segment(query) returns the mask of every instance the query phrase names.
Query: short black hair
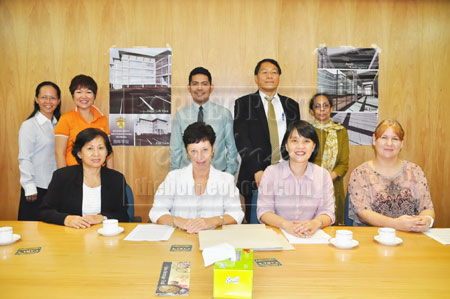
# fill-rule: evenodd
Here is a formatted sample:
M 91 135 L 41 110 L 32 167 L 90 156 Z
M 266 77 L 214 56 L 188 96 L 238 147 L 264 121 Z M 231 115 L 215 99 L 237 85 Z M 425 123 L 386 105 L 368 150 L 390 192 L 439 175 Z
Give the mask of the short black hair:
M 313 110 L 314 102 L 317 97 L 322 96 L 326 97 L 331 107 L 333 106 L 333 101 L 330 94 L 324 93 L 315 93 L 310 100 L 309 105 L 310 110 Z
M 48 81 L 42 81 L 36 88 L 35 93 L 35 97 L 38 98 L 40 91 L 41 88 L 45 86 L 51 86 L 56 90 L 58 99 L 61 99 L 61 91 L 58 85 L 52 82 Z M 54 111 L 53 114 L 58 121 L 61 115 L 60 109 L 61 107 L 61 100 L 60 102 Z M 35 100 L 34 102 L 34 109 L 33 111 L 27 119 L 29 119 L 33 117 L 38 111 L 40 111 L 39 105 Z
M 256 66 L 254 71 L 254 75 L 257 75 L 259 72 L 260 68 L 263 63 L 268 62 L 276 66 L 278 70 L 279 75 L 281 75 L 282 72 L 280 67 L 277 61 L 273 59 L 267 58 L 258 62 Z
M 72 150 L 72 154 L 81 166 L 82 162 L 80 158 L 78 157 L 78 153 L 81 151 L 85 144 L 91 141 L 100 135 L 103 139 L 107 150 L 107 157 L 112 153 L 113 149 L 108 137 L 106 133 L 99 129 L 95 128 L 87 128 L 82 131 L 77 135 L 76 140 L 73 146 Z
M 298 132 L 298 134 L 313 141 L 315 145 L 315 148 L 308 161 L 313 162 L 318 154 L 319 148 L 319 139 L 317 133 L 315 129 L 311 124 L 307 122 L 302 120 L 298 120 L 291 123 L 288 127 L 282 141 L 281 149 L 281 153 L 284 160 L 289 160 L 289 154 L 286 149 L 286 144 L 294 129 Z
M 212 84 L 212 77 L 210 72 L 206 68 L 200 67 L 196 67 L 190 72 L 188 81 L 190 86 L 192 79 L 193 76 L 198 74 L 202 74 L 207 76 L 210 84 Z
M 70 92 L 72 96 L 73 97 L 75 90 L 76 90 L 82 87 L 86 88 L 90 90 L 94 93 L 95 97 L 97 93 L 97 85 L 95 81 L 92 77 L 85 75 L 81 74 L 76 76 L 75 76 L 72 80 L 69 87 Z
M 208 140 L 210 142 L 211 146 L 213 146 L 216 138 L 216 135 L 213 129 L 210 125 L 208 125 L 203 122 L 197 122 L 190 124 L 185 130 L 183 136 L 183 141 L 186 149 L 189 144 L 197 143 Z

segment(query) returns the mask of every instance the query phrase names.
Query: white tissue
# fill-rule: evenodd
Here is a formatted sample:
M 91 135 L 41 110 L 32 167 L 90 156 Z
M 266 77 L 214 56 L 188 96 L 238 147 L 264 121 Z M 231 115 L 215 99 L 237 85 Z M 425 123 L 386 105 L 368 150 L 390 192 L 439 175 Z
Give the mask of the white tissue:
M 205 267 L 206 267 L 218 261 L 229 259 L 232 261 L 236 261 L 236 253 L 235 248 L 231 245 L 227 243 L 222 243 L 217 245 L 209 247 L 203 249 L 203 254 L 202 252 Z

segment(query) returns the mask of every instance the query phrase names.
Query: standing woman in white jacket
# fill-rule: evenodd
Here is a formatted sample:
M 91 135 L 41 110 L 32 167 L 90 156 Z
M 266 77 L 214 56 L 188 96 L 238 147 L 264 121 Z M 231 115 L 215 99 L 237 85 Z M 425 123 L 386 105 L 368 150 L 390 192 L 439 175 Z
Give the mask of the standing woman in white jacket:
M 60 111 L 61 102 L 60 98 L 61 92 L 59 87 L 53 82 L 46 81 L 39 84 L 36 89 L 34 101 L 34 110 L 25 122 L 23 122 L 19 131 L 19 157 L 18 155 L 20 174 L 21 193 L 18 216 L 18 220 L 23 220 L 38 221 L 38 208 L 47 190 L 48 185 L 52 177 L 53 172 L 57 169 L 55 157 L 55 140 L 54 129 L 61 114 Z

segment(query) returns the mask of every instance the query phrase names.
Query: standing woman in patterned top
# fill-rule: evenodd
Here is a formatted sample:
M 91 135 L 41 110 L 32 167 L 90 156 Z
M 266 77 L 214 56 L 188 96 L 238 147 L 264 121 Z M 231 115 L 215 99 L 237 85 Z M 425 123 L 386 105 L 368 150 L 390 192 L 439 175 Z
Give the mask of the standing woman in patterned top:
M 335 200 L 336 225 L 344 225 L 345 203 L 345 193 L 343 179 L 348 170 L 349 164 L 349 140 L 347 130 L 340 123 L 334 123 L 330 117 L 333 105 L 332 99 L 326 94 L 316 93 L 311 99 L 309 104 L 310 110 L 315 119 L 312 124 L 315 128 L 318 136 L 320 145 L 318 154 L 315 159 L 314 163 L 326 169 L 330 174 L 333 181 Z
M 97 90 L 97 85 L 92 77 L 84 75 L 77 75 L 72 80 L 69 89 L 76 106 L 74 110 L 68 112 L 62 115 L 55 129 L 55 150 L 57 167 L 60 168 L 67 166 L 77 165 L 78 164 L 75 158 L 72 154 L 72 149 L 77 136 L 80 132 L 87 128 L 96 128 L 101 130 L 109 136 L 110 132 L 109 128 L 108 119 L 102 114 L 98 108 L 93 105 L 96 98 Z M 113 168 L 113 157 L 111 153 L 107 159 L 106 164 L 108 168 Z
M 34 110 L 25 122 L 23 122 L 19 131 L 19 154 L 18 158 L 19 162 L 21 192 L 18 216 L 18 220 L 38 221 L 38 209 L 46 192 L 53 173 L 56 169 L 54 128 L 60 116 L 60 88 L 53 82 L 46 81 L 39 84 L 36 88 L 34 102 Z
M 381 122 L 377 127 L 373 135 L 373 144 L 376 155 L 374 159 L 364 163 L 355 169 L 351 175 L 349 187 L 350 199 L 349 216 L 353 221 L 355 226 L 362 226 L 366 225 L 390 227 L 403 231 L 420 232 L 427 231 L 433 224 L 435 215 L 426 178 L 421 168 L 417 165 L 399 158 L 399 153 L 403 145 L 404 131 L 400 124 L 395 120 L 388 119 Z

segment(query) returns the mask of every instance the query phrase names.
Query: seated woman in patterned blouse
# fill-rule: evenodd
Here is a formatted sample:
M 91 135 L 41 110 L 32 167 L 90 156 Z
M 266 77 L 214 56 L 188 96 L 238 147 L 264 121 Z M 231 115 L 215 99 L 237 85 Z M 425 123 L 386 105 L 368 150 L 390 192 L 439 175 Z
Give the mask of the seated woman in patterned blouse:
M 353 225 L 358 226 L 368 225 L 390 227 L 403 231 L 420 232 L 427 231 L 433 224 L 435 215 L 426 178 L 421 168 L 417 165 L 399 158 L 399 153 L 403 145 L 404 131 L 400 124 L 395 120 L 388 119 L 381 122 L 377 127 L 373 135 L 373 144 L 376 155 L 374 159 L 364 163 L 355 169 L 351 174 L 349 186 L 349 218 L 353 220 Z

